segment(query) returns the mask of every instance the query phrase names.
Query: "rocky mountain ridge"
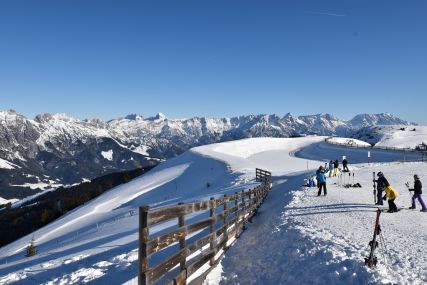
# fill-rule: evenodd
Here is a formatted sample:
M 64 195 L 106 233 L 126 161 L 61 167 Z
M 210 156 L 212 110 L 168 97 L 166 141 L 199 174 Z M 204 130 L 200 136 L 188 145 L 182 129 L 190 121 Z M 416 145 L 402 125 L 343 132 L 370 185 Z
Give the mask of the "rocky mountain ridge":
M 359 115 L 349 121 L 341 120 L 329 114 L 321 114 L 297 117 L 289 113 L 282 117 L 275 115 L 252 115 L 229 118 L 213 118 L 197 117 L 186 119 L 168 119 L 162 112 L 153 117 L 148 118 L 135 114 L 105 122 L 99 119 L 81 120 L 62 114 L 43 114 L 30 119 L 12 110 L 0 112 L 0 198 L 21 198 L 35 192 L 31 189 L 46 189 L 60 185 L 77 183 L 87 179 L 92 179 L 111 172 L 136 168 L 155 164 L 159 161 L 173 157 L 195 146 L 252 137 L 288 137 L 306 135 L 331 135 L 350 136 L 361 128 L 378 124 L 389 125 L 409 125 L 411 124 L 388 113 L 373 115 Z

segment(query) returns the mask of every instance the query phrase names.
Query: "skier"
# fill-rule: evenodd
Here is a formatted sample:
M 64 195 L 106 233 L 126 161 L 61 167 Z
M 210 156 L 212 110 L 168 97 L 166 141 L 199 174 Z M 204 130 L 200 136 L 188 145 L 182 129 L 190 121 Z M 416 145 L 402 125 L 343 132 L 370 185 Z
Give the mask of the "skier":
M 349 172 L 348 165 L 348 161 L 345 157 L 342 162 L 343 166 L 343 172 Z
M 334 166 L 334 162 L 331 160 L 330 159 L 329 166 L 329 176 L 330 178 L 333 174 Z
M 319 190 L 318 191 L 318 196 L 320 196 L 323 188 L 325 197 L 327 195 L 326 180 L 325 172 L 323 166 L 322 167 L 321 165 L 316 174 L 316 176 L 318 183 Z
M 423 212 L 427 212 L 427 209 L 425 204 L 421 196 L 422 192 L 422 184 L 418 175 L 415 174 L 414 177 L 414 188 L 408 190 L 414 192 L 414 194 L 412 197 L 412 207 L 411 205 L 410 209 L 415 209 L 416 207 L 416 205 L 415 200 L 418 199 L 419 203 L 420 203 L 422 208 L 421 211 Z
M 338 174 L 339 164 L 338 160 L 335 160 L 334 165 L 334 172 L 333 176 L 336 177 Z
M 398 195 L 398 192 L 392 187 L 384 176 L 382 172 L 377 173 L 378 179 L 374 180 L 380 188 L 383 187 L 385 194 L 383 198 L 381 199 L 386 200 L 388 199 L 389 208 L 390 209 L 386 212 L 393 213 L 398 211 L 396 204 L 394 202 Z

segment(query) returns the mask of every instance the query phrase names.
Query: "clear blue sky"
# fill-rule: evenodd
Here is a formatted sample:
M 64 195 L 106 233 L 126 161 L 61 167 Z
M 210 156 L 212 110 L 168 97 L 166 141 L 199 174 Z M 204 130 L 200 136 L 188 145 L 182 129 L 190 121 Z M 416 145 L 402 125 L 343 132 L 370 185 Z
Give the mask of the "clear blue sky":
M 139 1 L 78 0 L 68 1 L 33 1 L 0 1 L 0 109 L 13 109 L 30 117 L 42 112 L 65 112 L 80 118 L 98 117 L 108 119 L 135 113 L 150 116 L 160 111 L 173 118 L 199 116 L 216 117 L 249 114 L 274 113 L 281 115 L 290 112 L 297 114 L 331 113 L 346 120 L 359 113 L 391 112 L 405 119 L 427 124 L 427 0 L 404 1 L 372 0 L 254 1 L 249 0 Z

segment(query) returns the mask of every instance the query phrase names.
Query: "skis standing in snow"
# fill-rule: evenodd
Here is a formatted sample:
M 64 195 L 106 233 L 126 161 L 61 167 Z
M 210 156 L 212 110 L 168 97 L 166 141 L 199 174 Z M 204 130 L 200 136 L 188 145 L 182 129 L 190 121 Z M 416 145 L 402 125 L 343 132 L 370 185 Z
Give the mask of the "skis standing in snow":
M 370 252 L 369 257 L 365 258 L 365 263 L 368 267 L 372 268 L 376 266 L 378 261 L 377 257 L 375 255 L 375 250 L 378 246 L 378 244 L 379 244 L 377 240 L 379 233 L 380 235 L 381 230 L 379 222 L 380 215 L 381 213 L 380 209 L 378 209 L 377 212 L 374 230 L 373 238 L 369 243 L 370 248 Z
M 388 212 L 390 213 L 397 212 L 398 210 L 396 205 L 394 202 L 398 195 L 398 192 L 392 187 L 384 176 L 382 172 L 377 173 L 378 179 L 373 181 L 377 183 L 377 188 L 383 188 L 385 192 L 385 196 L 381 199 L 386 200 L 388 199 L 389 208 Z
M 415 209 L 416 207 L 415 199 L 416 200 L 417 198 L 422 208 L 421 211 L 423 212 L 427 212 L 427 209 L 425 204 L 421 196 L 422 192 L 422 184 L 420 180 L 418 175 L 415 174 L 414 177 L 414 188 L 412 189 L 409 188 L 409 183 L 407 183 L 408 190 L 414 192 L 414 194 L 412 197 L 412 207 L 411 205 L 410 209 Z
M 320 196 L 323 188 L 324 192 L 324 195 L 327 195 L 326 178 L 325 171 L 323 167 L 324 166 L 320 166 L 317 172 L 316 173 L 316 177 L 318 184 L 319 189 L 318 192 L 318 196 Z

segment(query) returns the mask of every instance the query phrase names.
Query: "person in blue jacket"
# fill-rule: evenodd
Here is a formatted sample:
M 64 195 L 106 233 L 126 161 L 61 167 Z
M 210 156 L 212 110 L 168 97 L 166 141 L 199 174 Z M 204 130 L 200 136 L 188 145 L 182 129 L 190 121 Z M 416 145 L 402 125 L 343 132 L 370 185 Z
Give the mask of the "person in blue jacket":
M 324 194 L 325 195 L 327 195 L 326 178 L 325 171 L 323 167 L 324 166 L 320 166 L 317 172 L 316 173 L 316 177 L 318 184 L 319 189 L 318 192 L 318 196 L 320 196 L 323 188 Z

